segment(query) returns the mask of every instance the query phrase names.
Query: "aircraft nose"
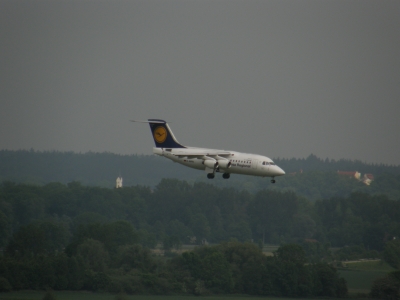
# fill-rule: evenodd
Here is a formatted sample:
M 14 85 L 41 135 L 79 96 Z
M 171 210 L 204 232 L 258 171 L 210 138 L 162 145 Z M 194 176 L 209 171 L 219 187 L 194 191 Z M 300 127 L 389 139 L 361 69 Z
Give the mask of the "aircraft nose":
M 286 174 L 284 170 L 277 166 L 277 170 L 276 171 L 277 175 L 275 176 L 281 176 Z

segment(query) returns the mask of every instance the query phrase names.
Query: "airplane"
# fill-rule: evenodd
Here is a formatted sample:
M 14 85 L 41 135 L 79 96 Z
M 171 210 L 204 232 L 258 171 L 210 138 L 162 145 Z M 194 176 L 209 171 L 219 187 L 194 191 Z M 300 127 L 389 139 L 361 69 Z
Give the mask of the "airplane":
M 149 123 L 152 134 L 156 147 L 153 147 L 153 153 L 167 158 L 188 167 L 206 171 L 208 179 L 213 179 L 216 173 L 222 173 L 223 179 L 229 179 L 231 174 L 236 174 L 251 175 L 265 177 L 272 177 L 271 183 L 275 183 L 275 177 L 285 175 L 285 172 L 269 158 L 261 155 L 244 153 L 233 151 L 201 148 L 184 146 L 178 142 L 166 121 L 158 119 L 149 119 L 146 121 L 131 120 L 131 122 Z

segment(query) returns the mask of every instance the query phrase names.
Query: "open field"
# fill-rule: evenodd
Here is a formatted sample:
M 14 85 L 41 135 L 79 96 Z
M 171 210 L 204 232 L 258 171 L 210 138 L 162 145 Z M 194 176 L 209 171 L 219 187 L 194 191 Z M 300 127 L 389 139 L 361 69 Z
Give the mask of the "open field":
M 192 251 L 197 247 L 199 247 L 199 245 L 188 244 L 184 244 L 178 249 L 171 249 L 170 252 L 178 254 L 182 254 L 184 252 L 188 251 Z M 262 251 L 265 255 L 269 256 L 273 256 L 273 253 L 278 250 L 279 246 L 279 245 L 268 244 L 264 244 Z M 158 244 L 156 248 L 151 250 L 152 253 L 158 255 L 162 256 L 164 255 L 164 251 L 162 248 L 162 244 Z M 209 244 L 209 246 L 213 246 L 215 244 Z
M 355 261 L 343 262 L 343 263 L 348 269 L 364 271 L 378 271 L 387 273 L 396 270 L 393 268 L 385 262 L 379 259 L 374 259 L 376 260 L 361 260 Z
M 277 251 L 279 247 L 279 245 L 265 244 L 264 245 L 262 251 L 265 255 L 269 256 L 273 256 L 273 252 Z
M 202 297 L 198 296 L 162 296 L 140 295 L 124 295 L 118 299 L 125 300 L 293 300 L 294 298 L 283 298 L 263 297 L 243 296 L 239 295 L 227 296 L 206 296 Z M 57 291 L 52 293 L 55 295 L 57 300 L 116 300 L 118 296 L 105 293 L 77 292 Z M 18 291 L 20 292 L 0 293 L 0 300 L 42 300 L 46 292 L 40 291 Z M 311 298 L 295 298 L 297 300 L 302 300 L 309 299 Z M 333 300 L 336 298 L 328 298 Z
M 372 260 L 370 261 L 367 260 L 363 261 L 344 262 L 345 267 L 338 270 L 341 276 L 347 281 L 348 288 L 350 294 L 358 294 L 356 293 L 369 294 L 372 284 L 374 280 L 385 275 L 389 272 L 394 271 L 388 264 L 380 260 Z
M 360 293 L 365 294 L 369 294 L 373 281 L 380 277 L 382 277 L 387 273 L 376 271 L 367 271 L 347 270 L 339 270 L 340 275 L 346 280 L 348 286 L 349 294 L 356 294 Z

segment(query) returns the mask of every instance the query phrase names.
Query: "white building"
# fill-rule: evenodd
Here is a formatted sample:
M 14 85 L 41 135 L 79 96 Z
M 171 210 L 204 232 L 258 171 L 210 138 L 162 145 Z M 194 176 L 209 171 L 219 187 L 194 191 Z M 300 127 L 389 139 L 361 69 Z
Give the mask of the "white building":
M 123 179 L 122 177 L 118 177 L 116 180 L 116 188 L 122 188 L 123 184 Z

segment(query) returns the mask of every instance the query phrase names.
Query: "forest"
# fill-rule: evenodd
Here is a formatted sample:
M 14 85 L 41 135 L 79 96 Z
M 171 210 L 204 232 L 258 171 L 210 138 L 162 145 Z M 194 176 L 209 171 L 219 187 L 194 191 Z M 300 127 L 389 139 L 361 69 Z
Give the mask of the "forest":
M 105 223 L 120 220 L 126 221 L 140 232 L 147 246 L 153 247 L 167 236 L 174 236 L 183 244 L 189 243 L 192 237 L 212 243 L 217 243 L 234 238 L 242 242 L 251 241 L 276 244 L 287 243 L 304 239 L 315 239 L 323 243 L 329 243 L 334 247 L 342 247 L 348 245 L 362 245 L 371 250 L 382 250 L 385 241 L 400 235 L 400 201 L 390 199 L 384 195 L 371 195 L 363 193 L 353 193 L 346 197 L 334 197 L 313 202 L 291 191 L 260 190 L 254 194 L 227 188 L 220 188 L 203 182 L 192 184 L 175 179 L 163 179 L 154 189 L 144 186 L 125 187 L 121 189 L 112 189 L 90 186 L 85 186 L 78 182 L 71 182 L 66 185 L 59 183 L 51 183 L 41 186 L 3 182 L 0 189 L 0 227 L 1 237 L 0 246 L 5 246 L 9 241 L 13 232 L 36 221 L 45 221 L 67 230 L 66 236 L 81 224 L 96 223 Z
M 112 189 L 81 185 L 78 181 L 67 184 L 51 183 L 41 186 L 3 182 L 0 189 L 0 226 L 2 250 L 0 276 L 1 290 L 20 289 L 65 289 L 136 293 L 184 293 L 197 294 L 220 293 L 244 293 L 258 295 L 297 296 L 346 296 L 346 285 L 330 263 L 340 259 L 379 257 L 394 238 L 400 235 L 400 201 L 361 193 L 312 202 L 292 192 L 262 190 L 254 194 L 244 191 L 217 187 L 203 183 L 190 184 L 174 179 L 164 179 L 154 188 L 139 186 Z M 263 255 L 261 251 L 264 243 L 282 244 L 273 258 Z M 183 244 L 203 244 L 207 242 L 215 246 L 200 247 L 182 254 L 174 253 L 170 249 L 181 249 Z M 160 258 L 150 253 L 157 245 L 161 245 L 166 255 Z M 333 254 L 330 247 L 345 247 Z M 332 278 L 321 282 L 321 273 Z M 398 263 L 395 253 L 394 262 Z M 299 282 L 307 278 L 308 282 Z
M 285 235 L 288 240 L 308 233 L 299 231 L 291 233 L 289 227 L 280 228 L 291 217 L 257 225 L 255 218 L 260 218 L 260 201 L 270 199 L 269 205 L 276 206 L 279 201 L 283 201 L 277 211 L 283 216 L 283 209 L 291 207 L 290 217 L 305 209 L 293 193 L 266 192 L 253 196 L 246 192 L 230 191 L 201 183 L 191 186 L 185 182 L 165 179 L 153 190 L 141 186 L 116 189 L 83 186 L 75 181 L 67 185 L 52 183 L 42 186 L 36 186 L 4 182 L 0 189 L 1 226 L 3 253 L 0 259 L 0 287 L 1 291 L 15 289 L 30 289 L 81 290 L 157 294 L 186 293 L 199 295 L 225 293 L 286 296 L 345 296 L 347 291 L 346 285 L 334 268 L 323 262 L 306 265 L 307 255 L 301 246 L 289 243 L 279 248 L 275 256 L 269 257 L 262 254 L 259 244 L 252 242 L 252 234 L 267 240 Z M 199 247 L 179 255 L 170 252 L 171 248 L 179 249 L 184 242 L 200 244 L 208 239 L 217 245 Z M 150 250 L 161 243 L 167 256 L 159 257 L 152 255 Z M 271 224 L 275 229 L 269 235 Z
M 290 190 L 312 201 L 338 196 L 345 197 L 354 192 L 361 192 L 371 194 L 383 194 L 394 200 L 400 199 L 400 166 L 362 163 L 362 161 L 322 159 L 312 154 L 302 159 L 286 159 L 274 158 L 275 163 L 284 169 L 287 175 L 277 178 L 277 183 L 272 185 L 269 179 L 252 176 L 232 175 L 228 181 L 218 176 L 212 180 L 207 179 L 204 172 L 188 168 L 161 157 L 153 155 L 121 155 L 110 153 L 99 153 L 91 152 L 83 153 L 48 151 L 42 152 L 32 150 L 15 151 L 7 150 L 0 150 L 0 182 L 7 181 L 39 185 L 43 185 L 52 182 L 59 182 L 65 184 L 76 181 L 85 185 L 111 188 L 115 186 L 116 177 L 122 176 L 124 186 L 144 185 L 153 188 L 164 178 L 173 178 L 185 181 L 191 184 L 203 182 L 222 188 L 232 188 L 238 190 L 245 190 L 252 193 L 265 189 L 284 191 Z M 375 179 L 371 186 L 366 186 L 362 183 L 336 174 L 340 171 L 357 171 L 362 174 L 371 173 Z
M 323 296 L 344 297 L 347 293 L 346 283 L 335 268 L 341 261 L 351 259 L 382 258 L 396 269 L 400 269 L 400 188 L 397 167 L 359 164 L 358 171 L 375 172 L 375 179 L 369 187 L 356 180 L 340 176 L 331 169 L 319 169 L 311 164 L 331 166 L 335 162 L 319 160 L 315 157 L 308 158 L 309 164 L 302 165 L 303 172 L 292 176 L 284 176 L 274 185 L 239 178 L 237 187 L 224 184 L 227 180 L 213 181 L 196 179 L 182 180 L 167 176 L 155 184 L 133 184 L 117 189 L 105 184 L 96 185 L 96 179 L 89 183 L 88 178 L 104 178 L 112 164 L 106 158 L 128 158 L 111 154 L 39 153 L 32 151 L 1 151 L 0 215 L 0 291 L 28 289 L 81 290 L 136 294 L 243 294 L 300 297 Z M 162 167 L 154 157 L 132 157 L 145 164 L 152 160 L 156 161 L 153 166 L 147 165 L 149 172 L 166 172 L 172 168 L 185 168 L 172 163 Z M 372 292 L 381 297 L 381 287 L 392 281 L 393 290 L 400 286 L 396 273 L 376 283 Z M 12 161 L 22 154 L 44 160 L 34 162 L 28 158 L 12 169 L 5 155 Z M 273 256 L 266 256 L 262 250 L 265 244 L 281 245 Z M 49 158 L 64 156 L 73 158 L 61 166 Z M 127 167 L 144 170 L 143 166 L 134 164 Z M 77 175 L 78 166 L 88 171 Z M 109 182 L 114 182 L 119 172 L 115 172 Z M 80 164 L 72 162 L 80 157 Z M 54 179 L 50 176 L 52 167 Z M 102 156 L 104 163 L 99 165 Z

